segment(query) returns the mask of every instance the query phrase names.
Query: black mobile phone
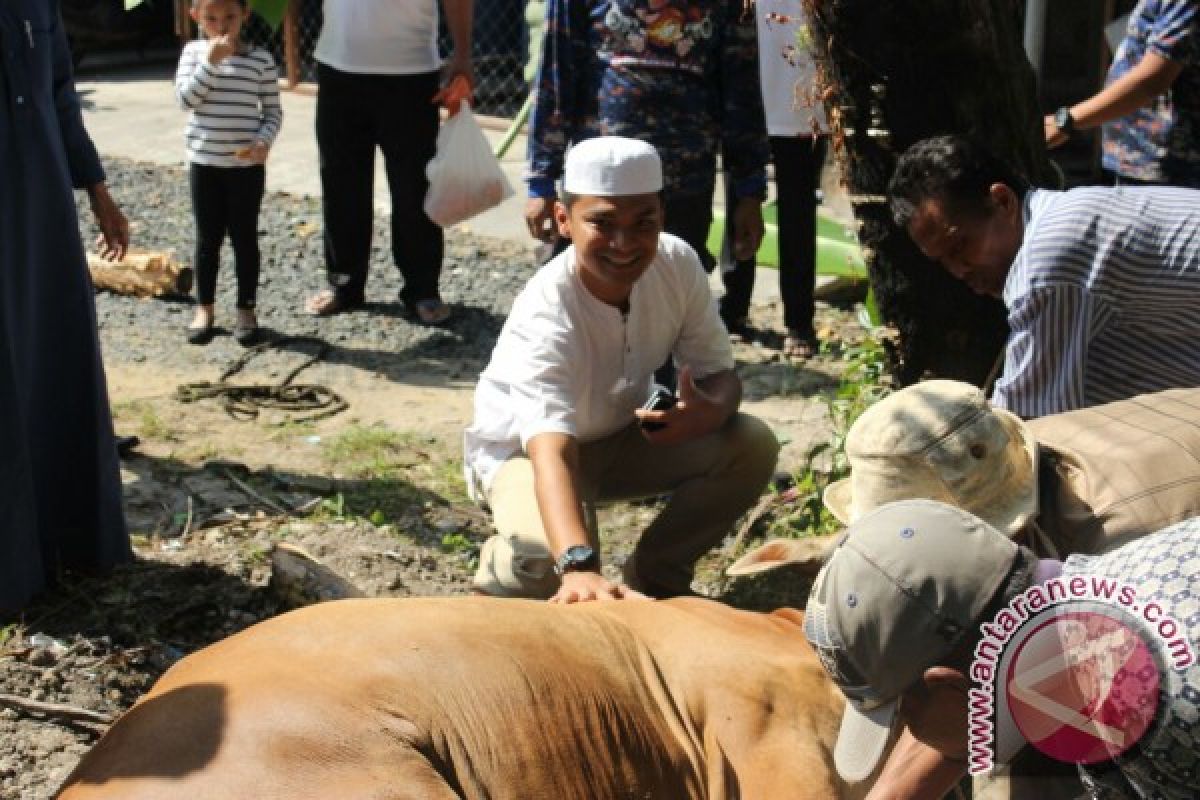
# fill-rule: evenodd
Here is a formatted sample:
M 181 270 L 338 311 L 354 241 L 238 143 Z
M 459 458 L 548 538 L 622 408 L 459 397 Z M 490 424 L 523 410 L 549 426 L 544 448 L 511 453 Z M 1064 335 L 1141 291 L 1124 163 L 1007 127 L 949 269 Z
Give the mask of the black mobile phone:
M 677 398 L 670 390 L 662 386 L 655 385 L 649 395 L 646 401 L 642 406 L 642 410 L 664 411 L 674 407 L 677 403 Z M 640 424 L 643 429 L 649 431 L 655 431 L 664 428 L 664 424 L 641 419 Z

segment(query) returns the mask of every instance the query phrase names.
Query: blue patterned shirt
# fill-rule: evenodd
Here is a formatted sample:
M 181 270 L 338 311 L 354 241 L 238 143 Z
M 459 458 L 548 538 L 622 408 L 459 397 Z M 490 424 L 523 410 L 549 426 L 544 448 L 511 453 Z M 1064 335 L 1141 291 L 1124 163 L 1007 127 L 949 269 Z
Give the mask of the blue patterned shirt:
M 1093 798 L 1160 798 L 1164 800 L 1183 800 L 1196 797 L 1200 786 L 1200 661 L 1180 670 L 1174 669 L 1161 638 L 1150 630 L 1143 630 L 1143 636 L 1159 664 L 1160 683 L 1158 708 L 1148 730 L 1134 746 L 1111 761 L 1079 767 L 1083 783 Z M 1195 654 L 1200 654 L 1200 518 L 1192 518 L 1100 556 L 1071 555 L 1063 565 L 1063 576 L 1082 575 L 1113 578 L 1136 588 L 1141 607 L 1153 602 L 1178 623 Z
M 530 197 L 553 197 L 568 144 L 594 136 L 615 134 L 653 143 L 662 157 L 665 189 L 672 193 L 711 196 L 715 182 L 716 154 L 720 148 L 738 196 L 764 196 L 769 149 L 760 92 L 754 14 L 742 15 L 742 0 L 549 0 L 533 113 L 530 124 L 527 179 Z
M 1200 191 L 1166 187 L 1089 188 L 1064 192 L 1033 190 L 1026 195 L 1024 239 L 1007 277 L 1003 295 L 1011 331 L 1007 345 L 1005 368 L 994 390 L 993 403 L 1028 419 L 1172 388 L 1200 386 Z
M 1118 175 L 1136 180 L 1200 188 L 1200 3 L 1195 0 L 1141 0 L 1130 16 L 1126 35 L 1116 54 L 1107 79 L 1109 84 L 1128 73 L 1149 51 L 1183 66 L 1170 90 L 1150 104 L 1106 124 L 1103 129 L 1103 165 Z

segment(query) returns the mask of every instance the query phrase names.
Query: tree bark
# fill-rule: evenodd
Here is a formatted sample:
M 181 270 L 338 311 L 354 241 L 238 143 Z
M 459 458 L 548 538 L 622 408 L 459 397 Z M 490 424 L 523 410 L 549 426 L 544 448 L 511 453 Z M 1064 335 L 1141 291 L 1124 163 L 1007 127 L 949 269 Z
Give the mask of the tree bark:
M 955 132 L 975 139 L 1021 168 L 1034 185 L 1053 185 L 1053 173 L 1045 151 L 1035 79 L 1023 51 L 1018 24 L 1020 5 L 1012 0 L 923 0 L 914 3 L 889 0 L 805 0 L 819 73 L 818 89 L 829 113 L 835 148 L 850 195 L 872 287 L 882 316 L 901 334 L 891 353 L 896 381 L 904 386 L 926 377 L 952 378 L 982 385 L 1001 352 L 1008 332 L 1004 307 L 998 299 L 979 297 L 935 263 L 925 258 L 890 216 L 885 194 L 897 157 L 914 142 L 935 135 Z

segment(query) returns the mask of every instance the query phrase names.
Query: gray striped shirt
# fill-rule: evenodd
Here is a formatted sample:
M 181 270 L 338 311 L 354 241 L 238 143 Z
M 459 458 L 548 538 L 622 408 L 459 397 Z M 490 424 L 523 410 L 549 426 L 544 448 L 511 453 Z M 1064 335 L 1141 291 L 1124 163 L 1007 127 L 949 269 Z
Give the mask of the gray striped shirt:
M 1024 240 L 1007 278 L 1003 294 L 1011 329 L 1004 372 L 997 382 L 992 402 L 1026 418 L 1037 417 L 1175 387 L 1200 387 L 1200 191 L 1174 188 L 1080 188 L 1066 192 L 1034 190 L 1026 196 Z
M 181 56 L 175 79 L 175 93 L 180 106 L 190 112 L 185 134 L 189 162 L 226 167 L 246 167 L 250 163 L 236 157 L 235 153 L 260 141 L 270 145 L 279 131 L 282 120 L 276 64 L 267 51 L 257 47 L 231 55 L 215 66 L 208 63 L 209 41 L 196 39 L 186 45 Z

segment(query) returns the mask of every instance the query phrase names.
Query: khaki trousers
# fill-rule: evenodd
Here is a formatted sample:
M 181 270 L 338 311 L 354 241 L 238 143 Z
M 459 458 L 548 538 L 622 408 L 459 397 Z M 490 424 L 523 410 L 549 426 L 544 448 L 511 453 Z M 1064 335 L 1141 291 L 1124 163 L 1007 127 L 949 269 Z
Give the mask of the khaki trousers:
M 688 592 L 696 560 L 728 534 L 736 520 L 757 501 L 774 472 L 779 445 L 770 428 L 758 418 L 736 413 L 721 429 L 697 440 L 669 446 L 653 445 L 645 439 L 636 423 L 611 436 L 580 446 L 579 494 L 586 505 L 670 494 L 669 502 L 641 536 L 625 572 L 628 583 L 658 595 L 679 594 Z M 546 598 L 555 593 L 559 585 L 537 503 L 532 464 L 526 456 L 510 458 L 496 474 L 487 495 L 496 531 L 483 545 L 474 586 L 495 596 Z M 593 522 L 588 533 L 592 546 L 599 550 L 598 532 Z

